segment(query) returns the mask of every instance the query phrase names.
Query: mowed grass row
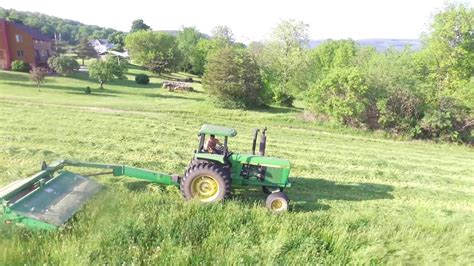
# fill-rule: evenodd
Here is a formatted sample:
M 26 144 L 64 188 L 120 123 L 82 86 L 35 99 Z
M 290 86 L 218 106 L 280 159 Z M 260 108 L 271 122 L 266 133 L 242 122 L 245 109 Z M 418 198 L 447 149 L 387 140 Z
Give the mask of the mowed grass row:
M 41 161 L 65 158 L 89 161 L 126 164 L 166 172 L 182 174 L 197 144 L 197 131 L 203 122 L 234 126 L 240 134 L 229 142 L 233 151 L 250 151 L 253 127 L 269 126 L 267 155 L 291 159 L 293 188 L 287 190 L 293 211 L 282 215 L 271 215 L 263 207 L 264 196 L 259 189 L 236 190 L 232 199 L 222 204 L 206 205 L 184 202 L 177 188 L 166 188 L 127 178 L 101 177 L 97 179 L 106 186 L 60 233 L 32 233 L 6 226 L 1 227 L 0 252 L 1 263 L 131 263 L 152 263 L 161 262 L 170 264 L 205 263 L 416 263 L 473 263 L 472 247 L 474 222 L 473 213 L 473 176 L 474 154 L 472 149 L 462 146 L 412 141 L 400 141 L 383 138 L 375 134 L 301 121 L 298 109 L 272 108 L 268 110 L 246 111 L 216 109 L 208 102 L 204 93 L 174 94 L 157 88 L 151 89 L 127 86 L 127 81 L 116 82 L 97 95 L 84 95 L 79 88 L 94 85 L 82 77 L 68 78 L 51 78 L 51 84 L 60 84 L 63 89 L 44 87 L 40 93 L 28 86 L 21 74 L 0 72 L 0 186 L 36 171 Z M 12 80 L 1 79 L 6 74 Z

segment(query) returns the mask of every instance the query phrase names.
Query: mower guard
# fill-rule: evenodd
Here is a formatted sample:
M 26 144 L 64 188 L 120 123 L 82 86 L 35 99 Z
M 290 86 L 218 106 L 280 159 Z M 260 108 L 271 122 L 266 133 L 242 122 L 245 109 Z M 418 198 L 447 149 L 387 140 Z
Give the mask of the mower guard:
M 115 176 L 120 176 L 124 175 L 147 180 L 151 182 L 172 185 L 177 185 L 179 176 L 175 176 L 158 173 L 143 169 L 120 165 L 98 164 L 64 160 L 54 162 L 49 166 L 43 163 L 42 170 L 29 178 L 17 181 L 0 189 L 0 222 L 10 224 L 16 224 L 25 226 L 31 229 L 40 229 L 53 230 L 63 225 L 93 196 L 99 191 L 102 186 L 94 180 L 84 176 L 64 170 L 65 166 L 87 167 L 94 168 L 110 169 L 110 171 L 100 174 L 112 174 Z

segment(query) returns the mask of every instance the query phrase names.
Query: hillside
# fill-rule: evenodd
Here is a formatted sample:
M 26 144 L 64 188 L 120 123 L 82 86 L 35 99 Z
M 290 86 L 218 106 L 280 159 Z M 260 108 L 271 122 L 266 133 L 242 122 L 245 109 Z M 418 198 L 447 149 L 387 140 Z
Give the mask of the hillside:
M 36 12 L 19 11 L 12 9 L 5 9 L 0 6 L 0 18 L 8 18 L 24 24 L 38 29 L 49 37 L 54 39 L 55 37 L 71 44 L 77 44 L 81 38 L 92 38 L 107 39 L 109 35 L 110 35 L 118 31 L 114 29 L 101 27 L 93 25 L 86 25 L 80 22 L 51 16 Z
M 414 39 L 363 39 L 355 41 L 361 46 L 370 46 L 375 47 L 377 51 L 384 51 L 390 48 L 394 48 L 398 50 L 403 50 L 406 46 L 410 46 L 414 50 L 419 50 L 422 48 L 422 44 L 420 40 Z M 322 43 L 327 40 L 310 40 L 309 45 L 312 48 L 316 47 Z

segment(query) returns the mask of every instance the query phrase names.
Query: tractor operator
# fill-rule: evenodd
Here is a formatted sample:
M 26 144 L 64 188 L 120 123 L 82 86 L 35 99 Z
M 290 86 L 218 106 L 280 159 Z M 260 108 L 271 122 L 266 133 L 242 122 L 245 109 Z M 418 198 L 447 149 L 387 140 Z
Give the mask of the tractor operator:
M 215 135 L 210 135 L 210 137 L 207 141 L 205 146 L 207 151 L 210 153 L 214 153 L 221 154 L 222 152 L 222 145 L 219 140 L 220 139 L 215 138 Z

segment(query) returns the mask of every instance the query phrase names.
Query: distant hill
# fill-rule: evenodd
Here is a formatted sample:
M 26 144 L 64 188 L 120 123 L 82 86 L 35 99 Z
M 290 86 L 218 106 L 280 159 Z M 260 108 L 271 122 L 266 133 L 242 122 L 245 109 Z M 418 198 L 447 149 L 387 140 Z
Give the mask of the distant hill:
M 391 47 L 396 48 L 394 49 L 400 50 L 404 49 L 408 44 L 415 50 L 420 50 L 422 46 L 421 40 L 415 39 L 362 39 L 360 40 L 356 40 L 357 43 L 362 46 L 371 46 L 375 47 L 377 51 L 384 51 Z M 310 40 L 309 46 L 312 48 L 316 47 L 326 40 Z
M 87 25 L 74 20 L 64 19 L 35 12 L 19 11 L 12 9 L 5 9 L 0 6 L 0 18 L 3 18 L 17 22 L 37 29 L 50 38 L 56 38 L 71 44 L 77 44 L 81 38 L 98 39 L 106 39 L 117 31 L 114 29 L 101 27 L 93 25 Z

